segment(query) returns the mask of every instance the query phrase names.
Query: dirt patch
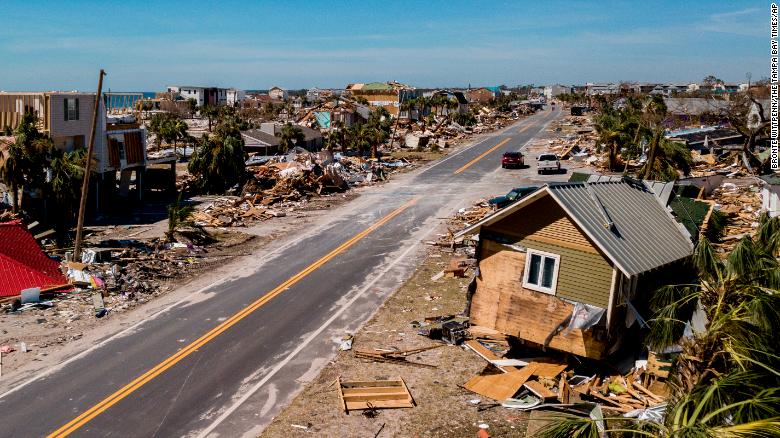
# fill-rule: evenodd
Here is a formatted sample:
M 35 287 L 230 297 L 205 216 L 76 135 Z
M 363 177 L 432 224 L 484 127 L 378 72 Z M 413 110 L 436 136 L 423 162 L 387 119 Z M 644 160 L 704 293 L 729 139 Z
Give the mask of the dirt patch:
M 525 430 L 527 414 L 510 412 L 502 408 L 491 407 L 494 402 L 464 389 L 460 386 L 486 366 L 475 354 L 457 346 L 446 346 L 411 355 L 407 360 L 436 366 L 431 368 L 406 364 L 386 363 L 356 358 L 352 351 L 342 351 L 263 432 L 262 437 L 317 435 L 359 437 L 374 436 L 381 427 L 380 437 L 403 436 L 438 437 L 475 436 L 481 424 L 487 424 L 491 436 L 522 436 Z M 440 343 L 418 335 L 411 323 L 432 316 L 457 314 L 463 312 L 468 278 L 449 278 L 431 279 L 448 266 L 451 255 L 436 248 L 430 248 L 426 259 L 407 282 L 387 300 L 354 337 L 353 350 L 378 348 L 403 350 L 434 345 Z M 402 377 L 416 402 L 415 408 L 379 410 L 376 418 L 370 418 L 357 411 L 346 414 L 341 410 L 337 388 L 335 382 L 340 375 L 343 380 L 368 380 Z

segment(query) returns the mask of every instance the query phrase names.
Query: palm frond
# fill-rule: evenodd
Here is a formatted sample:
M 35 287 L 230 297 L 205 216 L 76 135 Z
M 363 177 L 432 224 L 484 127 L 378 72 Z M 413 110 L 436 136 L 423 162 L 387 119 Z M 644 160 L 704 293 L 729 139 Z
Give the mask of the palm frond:
M 780 249 L 780 216 L 773 217 L 769 217 L 767 213 L 763 213 L 759 221 L 759 227 L 756 234 L 758 242 L 762 250 L 773 256 L 777 256 Z
M 701 238 L 697 244 L 694 252 L 693 259 L 694 266 L 698 269 L 700 275 L 706 276 L 710 280 L 719 278 L 722 274 L 723 266 L 715 252 L 715 250 L 708 238 Z
M 569 414 L 562 414 L 560 415 L 552 415 L 547 419 L 539 419 L 549 421 L 546 425 L 541 428 L 537 435 L 542 438 L 599 438 L 600 434 L 598 422 L 588 417 L 582 417 Z
M 744 236 L 727 257 L 727 268 L 729 273 L 733 278 L 742 279 L 750 278 L 756 267 L 759 251 L 753 240 L 750 236 Z

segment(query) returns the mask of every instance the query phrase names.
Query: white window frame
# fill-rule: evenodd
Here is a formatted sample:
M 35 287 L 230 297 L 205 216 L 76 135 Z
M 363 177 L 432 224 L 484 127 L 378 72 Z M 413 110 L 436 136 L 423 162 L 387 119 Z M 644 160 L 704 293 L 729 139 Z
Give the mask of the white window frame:
M 526 253 L 525 266 L 522 282 L 522 287 L 532 290 L 552 295 L 556 295 L 558 275 L 560 266 L 560 255 L 528 248 Z M 555 260 L 552 282 L 552 286 L 548 288 L 535 284 L 529 282 L 530 267 L 532 255 L 538 255 L 542 257 L 541 269 L 539 273 L 539 281 L 542 277 L 544 268 L 544 258 L 551 258 Z

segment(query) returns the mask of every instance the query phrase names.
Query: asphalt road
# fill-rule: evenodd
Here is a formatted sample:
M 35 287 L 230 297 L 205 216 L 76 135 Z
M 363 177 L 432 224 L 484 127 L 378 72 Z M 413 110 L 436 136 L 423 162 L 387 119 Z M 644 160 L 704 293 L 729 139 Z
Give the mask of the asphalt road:
M 356 329 L 414 268 L 421 240 L 434 229 L 439 219 L 475 197 L 505 190 L 494 186 L 502 152 L 519 149 L 560 112 L 546 110 L 428 166 L 375 189 L 367 190 L 360 198 L 333 211 L 328 220 L 311 229 L 275 242 L 258 259 L 250 275 L 214 280 L 214 284 L 55 368 L 51 373 L 31 380 L 0 396 L 0 437 L 57 436 L 236 436 L 256 434 L 335 353 L 339 336 Z

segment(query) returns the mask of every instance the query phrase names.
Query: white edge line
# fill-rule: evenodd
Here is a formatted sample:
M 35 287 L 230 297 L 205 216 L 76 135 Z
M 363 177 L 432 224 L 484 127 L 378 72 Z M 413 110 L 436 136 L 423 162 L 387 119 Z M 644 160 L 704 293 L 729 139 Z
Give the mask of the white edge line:
M 278 372 L 284 367 L 299 353 L 321 334 L 325 329 L 337 319 L 361 297 L 378 281 L 382 278 L 412 251 L 418 248 L 419 244 L 412 246 L 401 254 L 383 270 L 361 290 L 357 293 L 315 331 L 291 352 L 275 367 L 262 379 L 252 387 L 238 400 L 210 425 L 196 436 L 199 438 L 204 438 L 209 434 L 234 412 L 263 386 Z M 420 240 L 421 242 L 440 225 L 436 224 L 423 234 Z

